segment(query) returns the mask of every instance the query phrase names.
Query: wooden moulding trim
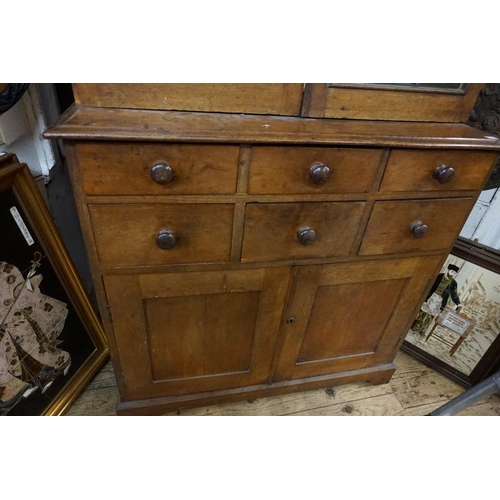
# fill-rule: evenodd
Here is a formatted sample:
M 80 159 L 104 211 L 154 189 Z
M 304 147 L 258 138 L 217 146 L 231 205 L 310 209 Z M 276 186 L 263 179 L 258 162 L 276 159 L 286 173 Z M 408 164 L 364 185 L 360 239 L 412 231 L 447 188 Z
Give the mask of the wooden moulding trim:
M 301 390 L 309 390 L 362 381 L 371 382 L 375 384 L 388 382 L 397 367 L 392 363 L 369 368 L 313 377 L 259 385 L 187 395 L 123 402 L 119 402 L 117 406 L 117 415 L 147 415 L 160 414 L 164 412 L 228 402 L 289 393 Z
M 346 201 L 350 202 L 363 201 L 391 201 L 424 199 L 473 197 L 477 194 L 476 190 L 462 191 L 458 190 L 452 191 L 444 190 L 442 191 L 412 191 L 361 193 L 329 194 L 281 194 L 263 195 L 239 193 L 232 195 L 110 195 L 86 196 L 87 203 L 92 204 L 143 204 L 180 203 L 199 204 L 242 203 L 260 203 L 327 202 Z
M 407 253 L 391 254 L 353 255 L 324 258 L 325 257 L 299 259 L 279 261 L 257 262 L 235 262 L 227 262 L 223 263 L 219 262 L 190 263 L 186 264 L 173 264 L 142 266 L 138 265 L 130 267 L 104 267 L 101 269 L 103 276 L 129 274 L 127 275 L 157 273 L 178 273 L 200 271 L 215 271 L 256 269 L 271 267 L 307 266 L 318 264 L 334 264 L 359 262 L 368 261 L 379 261 L 405 258 L 424 257 L 443 254 L 444 250 L 431 250 L 425 251 Z
M 80 107 L 72 106 L 60 117 L 59 121 L 44 132 L 44 137 L 52 139 L 79 140 L 97 140 L 228 143 L 249 144 L 253 143 L 268 144 L 301 144 L 361 146 L 472 149 L 500 150 L 500 140 L 483 132 L 463 124 L 451 124 L 348 120 L 214 113 L 174 112 Z

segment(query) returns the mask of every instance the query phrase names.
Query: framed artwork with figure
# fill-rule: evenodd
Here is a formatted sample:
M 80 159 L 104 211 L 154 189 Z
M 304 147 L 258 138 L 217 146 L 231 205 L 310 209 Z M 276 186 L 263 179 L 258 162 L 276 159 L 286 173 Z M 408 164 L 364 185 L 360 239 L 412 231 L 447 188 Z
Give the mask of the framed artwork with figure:
M 467 387 L 474 385 L 487 377 L 500 368 L 500 253 L 496 250 L 463 238 L 459 238 L 432 286 L 402 345 L 402 349 L 438 371 Z
M 0 416 L 63 415 L 108 356 L 108 346 L 99 320 L 90 302 L 28 167 L 20 163 L 14 154 L 2 154 L 0 160 Z

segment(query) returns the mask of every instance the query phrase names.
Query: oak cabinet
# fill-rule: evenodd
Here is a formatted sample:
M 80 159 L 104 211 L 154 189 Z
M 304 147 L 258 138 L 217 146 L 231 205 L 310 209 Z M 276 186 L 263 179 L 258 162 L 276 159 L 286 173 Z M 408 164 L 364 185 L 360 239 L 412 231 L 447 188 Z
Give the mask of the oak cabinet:
M 500 141 L 462 124 L 328 119 L 339 97 L 328 84 L 211 85 L 135 84 L 75 84 L 76 104 L 44 135 L 63 140 L 103 322 L 107 334 L 120 395 L 119 414 L 152 414 L 186 407 L 260 397 L 351 382 L 387 383 L 395 369 L 393 358 L 474 203 L 499 153 Z M 392 97 L 404 113 L 422 112 L 424 118 L 448 108 L 448 121 L 460 121 L 475 90 L 469 86 L 427 101 L 419 108 L 417 97 L 403 99 L 404 91 Z

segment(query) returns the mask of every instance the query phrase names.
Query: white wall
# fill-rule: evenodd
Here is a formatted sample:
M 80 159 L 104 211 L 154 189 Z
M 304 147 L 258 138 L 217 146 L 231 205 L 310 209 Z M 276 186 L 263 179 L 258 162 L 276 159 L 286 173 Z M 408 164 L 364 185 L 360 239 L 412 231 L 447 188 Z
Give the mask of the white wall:
M 482 192 L 460 234 L 462 236 L 469 239 L 476 240 L 482 244 L 489 246 L 496 249 L 500 249 L 500 188 L 488 190 Z
M 31 84 L 21 99 L 8 111 L 0 116 L 0 150 L 16 154 L 20 162 L 28 165 L 35 179 L 42 177 L 45 183 L 49 181 L 50 171 L 56 163 L 56 157 L 51 142 L 42 138 L 42 133 L 47 127 L 40 100 L 39 90 L 36 84 Z

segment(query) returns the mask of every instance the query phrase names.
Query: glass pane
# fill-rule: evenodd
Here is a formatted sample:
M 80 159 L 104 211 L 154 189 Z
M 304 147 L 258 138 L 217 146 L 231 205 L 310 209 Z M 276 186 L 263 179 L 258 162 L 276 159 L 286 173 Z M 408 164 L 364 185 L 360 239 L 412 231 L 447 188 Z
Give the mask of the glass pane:
M 465 84 L 459 83 L 380 83 L 376 84 L 363 84 L 366 85 L 374 85 L 389 86 L 417 88 L 436 89 L 451 89 L 455 90 L 462 89 Z
M 348 87 L 361 88 L 365 87 L 374 88 L 399 89 L 403 90 L 428 91 L 455 92 L 464 90 L 467 84 L 463 83 L 330 83 L 329 86 L 334 87 Z

